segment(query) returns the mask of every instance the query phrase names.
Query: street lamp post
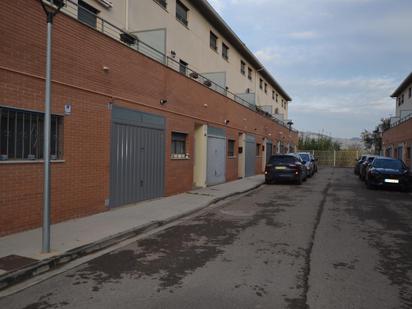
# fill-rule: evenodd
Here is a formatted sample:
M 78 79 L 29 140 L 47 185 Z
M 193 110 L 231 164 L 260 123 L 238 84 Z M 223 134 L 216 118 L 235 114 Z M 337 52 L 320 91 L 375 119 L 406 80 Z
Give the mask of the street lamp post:
M 64 4 L 64 0 L 40 0 L 42 6 L 47 16 L 47 32 L 46 65 L 46 74 L 45 97 L 44 135 L 43 149 L 44 169 L 44 181 L 43 204 L 43 216 L 42 239 L 42 252 L 46 253 L 50 252 L 50 149 L 51 109 L 51 105 L 50 101 L 51 97 L 51 50 L 52 28 L 53 18 L 60 10 Z

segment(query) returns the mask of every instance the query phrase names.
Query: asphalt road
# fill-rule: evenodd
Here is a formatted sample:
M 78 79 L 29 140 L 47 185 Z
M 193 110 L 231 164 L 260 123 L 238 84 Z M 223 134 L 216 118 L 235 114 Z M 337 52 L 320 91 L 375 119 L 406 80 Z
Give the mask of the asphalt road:
M 0 308 L 188 308 L 402 308 L 412 308 L 412 194 L 394 191 L 367 190 L 350 169 L 323 169 L 302 185 L 270 185 L 202 213 L 156 234 L 146 237 L 13 295 L 0 299 Z

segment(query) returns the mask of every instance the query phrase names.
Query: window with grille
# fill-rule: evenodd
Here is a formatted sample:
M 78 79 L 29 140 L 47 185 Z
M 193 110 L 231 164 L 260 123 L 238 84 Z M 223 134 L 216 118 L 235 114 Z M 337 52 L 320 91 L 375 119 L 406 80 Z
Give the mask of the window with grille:
M 176 19 L 183 23 L 186 26 L 188 26 L 188 8 L 179 1 L 177 0 L 176 3 Z
M 248 79 L 251 80 L 252 80 L 252 69 L 250 68 L 248 68 Z
M 43 158 L 43 143 L 44 121 L 44 114 L 42 113 L 22 110 L 10 108 L 0 107 L 0 160 L 37 160 Z M 55 115 L 51 115 L 51 138 L 50 151 L 51 159 L 58 159 L 62 158 L 62 153 L 63 117 Z
M 172 141 L 171 150 L 172 158 L 185 158 L 186 156 L 186 143 L 187 135 L 186 133 L 172 132 Z
M 235 155 L 235 140 L 230 140 L 229 138 L 228 143 L 228 154 L 227 152 L 228 157 L 234 157 Z

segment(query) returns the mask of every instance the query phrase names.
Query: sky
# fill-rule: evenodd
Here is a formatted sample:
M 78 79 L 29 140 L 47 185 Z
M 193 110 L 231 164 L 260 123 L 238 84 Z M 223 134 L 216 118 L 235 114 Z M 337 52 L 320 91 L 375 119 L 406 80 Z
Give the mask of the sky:
M 412 0 L 209 0 L 210 3 L 240 38 L 266 67 L 282 87 L 292 98 L 289 108 L 289 118 L 293 120 L 295 128 L 302 131 L 309 131 L 347 138 L 358 137 L 364 129 L 373 130 L 382 117 L 388 117 L 395 113 L 395 100 L 389 97 L 412 70 Z

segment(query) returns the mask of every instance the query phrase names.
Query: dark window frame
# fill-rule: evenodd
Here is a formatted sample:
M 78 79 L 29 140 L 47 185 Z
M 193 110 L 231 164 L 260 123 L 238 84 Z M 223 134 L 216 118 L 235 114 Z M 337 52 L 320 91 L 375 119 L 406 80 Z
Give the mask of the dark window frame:
M 229 48 L 223 41 L 222 44 L 222 57 L 226 60 L 228 61 L 229 59 Z
M 264 86 L 264 91 L 267 95 L 267 84 L 265 81 Z
M 172 132 L 171 135 L 171 156 L 174 157 L 186 157 L 187 149 L 187 139 L 188 135 L 187 133 L 177 132 Z
M 177 0 L 176 1 L 176 19 L 187 27 L 188 25 L 188 14 L 189 10 L 181 1 Z
M 240 62 L 240 71 L 242 75 L 245 75 L 246 73 L 246 64 L 242 59 Z
M 231 158 L 235 157 L 235 147 L 236 141 L 232 139 L 228 139 L 227 154 L 228 157 Z
M 184 61 L 181 58 L 179 61 L 179 72 L 182 74 L 187 75 L 188 65 L 188 63 Z
M 164 9 L 167 10 L 167 1 L 165 0 L 152 0 Z
M 262 89 L 263 89 L 263 80 L 261 77 L 259 80 L 259 88 Z
M 261 154 L 261 144 L 257 143 L 256 144 L 256 157 L 259 157 Z
M 40 112 L 0 106 L 0 160 L 43 160 L 44 118 L 44 113 Z M 64 117 L 59 115 L 51 114 L 50 155 L 51 160 L 63 159 L 63 127 Z
M 210 33 L 210 48 L 215 51 L 217 52 L 218 50 L 218 39 L 217 35 L 215 35 L 211 30 Z
M 99 12 L 99 10 L 85 2 L 86 1 L 78 0 L 78 11 L 77 16 L 78 20 L 90 26 L 90 27 L 97 28 L 97 16 Z
M 249 66 L 248 68 L 248 79 L 251 80 L 252 80 L 252 73 L 253 73 L 251 68 Z

